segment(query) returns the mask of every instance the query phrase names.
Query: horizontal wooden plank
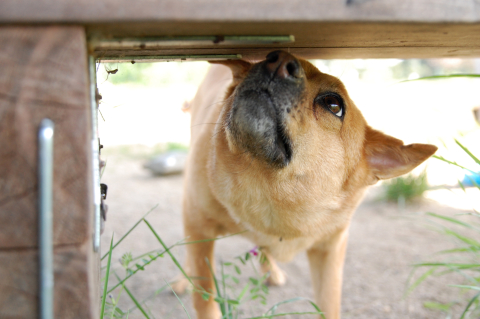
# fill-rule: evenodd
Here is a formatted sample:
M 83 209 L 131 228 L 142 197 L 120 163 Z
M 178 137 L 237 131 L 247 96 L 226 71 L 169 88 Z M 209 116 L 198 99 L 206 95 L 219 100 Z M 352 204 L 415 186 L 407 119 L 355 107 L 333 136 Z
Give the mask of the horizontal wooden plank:
M 92 235 L 88 225 L 93 217 L 91 170 L 91 153 L 89 92 L 88 88 L 85 33 L 83 27 L 0 27 L 0 105 L 0 198 L 0 249 L 28 248 L 37 246 L 37 134 L 40 121 L 47 116 L 55 123 L 54 150 L 53 237 L 55 244 L 82 244 Z
M 98 272 L 98 268 L 94 271 L 89 271 L 87 251 L 90 247 L 72 246 L 55 249 L 54 266 L 54 310 L 55 318 L 74 319 L 96 318 L 99 312 L 96 306 L 99 302 L 97 290 L 100 288 L 97 280 L 92 288 L 93 278 Z M 0 318 L 38 318 L 38 253 L 35 249 L 19 251 L 0 251 L 0 306 Z
M 337 23 L 315 22 L 253 22 L 249 23 L 227 22 L 190 22 L 181 23 L 177 22 L 154 23 L 92 24 L 87 27 L 92 47 L 97 48 L 97 56 L 132 55 L 221 54 L 241 54 L 247 58 L 263 57 L 267 53 L 276 48 L 289 49 L 306 57 L 330 59 L 341 58 L 420 58 L 457 57 L 479 57 L 480 39 L 480 24 L 449 24 L 391 23 Z M 187 41 L 182 45 L 172 46 L 147 46 L 140 44 L 132 47 L 111 45 L 107 48 L 100 48 L 102 39 L 127 37 L 166 36 L 193 36 L 224 35 L 292 35 L 296 41 L 288 44 L 260 44 L 232 45 L 211 43 L 203 45 L 191 44 Z
M 382 23 L 364 22 L 360 23 L 352 21 L 338 22 L 310 22 L 306 21 L 298 22 L 250 22 L 246 23 L 225 21 L 219 22 L 197 22 L 193 21 L 173 22 L 166 22 L 158 21 L 141 23 L 126 22 L 109 24 L 87 24 L 87 30 L 92 40 L 115 37 L 175 36 L 218 35 L 293 35 L 296 41 L 289 46 L 298 47 L 391 47 L 406 46 L 421 47 L 444 46 L 456 46 L 475 47 L 480 45 L 480 23 L 465 24 L 461 23 L 402 23 L 390 21 Z M 217 45 L 222 48 L 226 45 Z
M 134 2 L 127 0 L 2 0 L 0 4 L 0 21 L 4 23 L 71 22 L 75 23 L 144 21 L 172 21 L 176 20 L 193 21 L 334 21 L 375 21 L 438 22 L 480 22 L 480 7 L 476 0 L 443 1 L 437 0 L 346 0 L 342 1 L 320 0 L 243 0 L 235 1 L 213 0 L 199 0 L 195 1 L 187 0 L 138 0 Z
M 143 55 L 148 56 L 154 56 L 158 54 L 175 56 L 177 54 L 193 55 L 226 54 L 241 54 L 243 59 L 252 60 L 262 60 L 270 52 L 275 49 L 281 49 L 306 59 L 375 59 L 380 58 L 416 59 L 439 58 L 451 58 L 455 57 L 472 58 L 480 57 L 480 48 L 438 47 L 398 47 L 376 48 L 298 48 L 280 47 L 272 48 L 268 47 L 266 48 L 246 48 L 214 49 L 174 49 L 158 51 L 115 50 L 109 51 L 104 51 L 100 50 L 96 52 L 98 57 L 111 57 L 110 61 L 115 60 L 115 57 L 123 57 Z

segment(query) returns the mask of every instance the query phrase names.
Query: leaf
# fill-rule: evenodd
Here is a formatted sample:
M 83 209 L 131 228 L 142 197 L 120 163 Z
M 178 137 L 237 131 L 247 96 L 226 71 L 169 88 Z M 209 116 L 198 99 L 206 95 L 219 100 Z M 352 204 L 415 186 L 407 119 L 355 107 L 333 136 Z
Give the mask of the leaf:
M 113 248 L 113 240 L 114 236 L 112 233 L 112 235 L 109 252 L 108 253 L 108 258 L 104 286 L 102 298 L 101 311 L 100 315 L 100 319 L 103 319 L 105 310 L 105 306 L 107 293 L 107 289 L 109 280 L 110 271 L 111 263 L 111 259 Z
M 266 294 L 270 293 L 269 292 L 269 288 L 264 284 L 262 284 L 261 287 L 262 291 Z
M 203 300 L 208 301 L 210 297 L 210 294 L 206 293 L 203 293 L 202 295 L 202 299 L 205 299 Z
M 245 294 L 248 290 L 249 288 L 249 284 L 247 283 L 237 298 L 237 300 L 241 300 Z
M 241 303 L 237 300 L 231 299 L 227 299 L 227 303 L 234 305 L 238 305 Z
M 240 261 L 243 265 L 247 265 L 246 264 L 244 260 L 241 256 L 237 256 L 239 257 L 235 257 L 240 260 Z
M 255 285 L 258 285 L 259 281 L 255 278 L 251 277 L 249 277 L 250 282 Z
M 241 274 L 241 272 L 240 268 L 236 265 L 234 265 L 236 273 L 239 275 Z

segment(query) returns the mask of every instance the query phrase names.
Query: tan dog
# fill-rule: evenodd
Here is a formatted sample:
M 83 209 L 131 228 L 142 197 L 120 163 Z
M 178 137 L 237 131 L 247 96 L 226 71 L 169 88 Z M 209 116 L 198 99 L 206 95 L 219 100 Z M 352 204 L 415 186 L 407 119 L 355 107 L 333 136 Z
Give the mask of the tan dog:
M 431 156 L 437 149 L 434 145 L 420 144 L 403 145 L 401 141 L 370 128 L 348 94 L 344 86 L 337 78 L 320 72 L 310 63 L 282 51 L 274 51 L 267 56 L 265 61 L 254 64 L 239 60 L 222 62 L 233 71 L 219 65 L 212 66 L 191 105 L 192 119 L 191 151 L 186 174 L 184 209 L 185 234 L 190 242 L 212 238 L 225 234 L 248 230 L 244 235 L 260 247 L 269 260 L 261 267 L 272 274 L 268 280 L 273 284 L 284 284 L 284 273 L 275 265 L 275 260 L 288 261 L 300 251 L 307 249 L 316 301 L 328 319 L 340 318 L 340 306 L 342 273 L 350 220 L 367 187 L 382 179 L 387 179 L 407 173 Z M 215 288 L 206 258 L 214 265 L 214 241 L 187 245 L 186 272 L 196 278 L 195 284 L 213 293 Z M 222 316 L 213 298 L 205 302 L 199 293 L 194 293 L 194 303 L 198 319 L 217 319 Z M 185 281 L 176 283 L 176 290 L 182 290 L 185 285 Z

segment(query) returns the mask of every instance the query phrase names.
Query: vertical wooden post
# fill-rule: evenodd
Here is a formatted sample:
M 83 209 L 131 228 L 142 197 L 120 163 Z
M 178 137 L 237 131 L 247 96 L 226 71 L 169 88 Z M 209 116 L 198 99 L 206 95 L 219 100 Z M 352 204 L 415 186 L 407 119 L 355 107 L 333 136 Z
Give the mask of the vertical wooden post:
M 0 27 L 0 276 L 0 318 L 38 318 L 38 250 L 37 165 L 38 161 L 37 142 L 38 127 L 41 120 L 48 117 L 55 123 L 53 194 L 54 294 L 54 318 L 97 318 L 99 313 L 99 255 L 93 252 L 93 200 L 91 134 L 91 124 L 86 41 L 84 28 L 75 26 L 21 27 L 5 27 Z

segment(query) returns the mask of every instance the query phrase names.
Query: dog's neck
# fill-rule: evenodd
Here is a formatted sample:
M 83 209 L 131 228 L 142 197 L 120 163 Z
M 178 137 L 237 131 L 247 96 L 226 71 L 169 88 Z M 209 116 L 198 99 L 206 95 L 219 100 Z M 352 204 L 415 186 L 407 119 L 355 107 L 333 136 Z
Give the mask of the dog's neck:
M 230 216 L 247 229 L 289 240 L 300 237 L 323 237 L 347 227 L 356 207 L 363 197 L 367 185 L 359 187 L 358 183 L 361 179 L 359 172 L 347 176 L 346 172 L 338 175 L 337 181 L 327 172 L 310 169 L 311 165 L 302 165 L 293 160 L 291 165 L 281 169 L 277 169 L 259 161 L 247 153 L 241 154 L 232 152 L 228 144 L 225 131 L 219 126 L 220 130 L 215 136 L 209 163 L 209 172 L 210 186 L 217 200 L 225 206 Z M 327 181 L 323 183 L 318 180 Z

